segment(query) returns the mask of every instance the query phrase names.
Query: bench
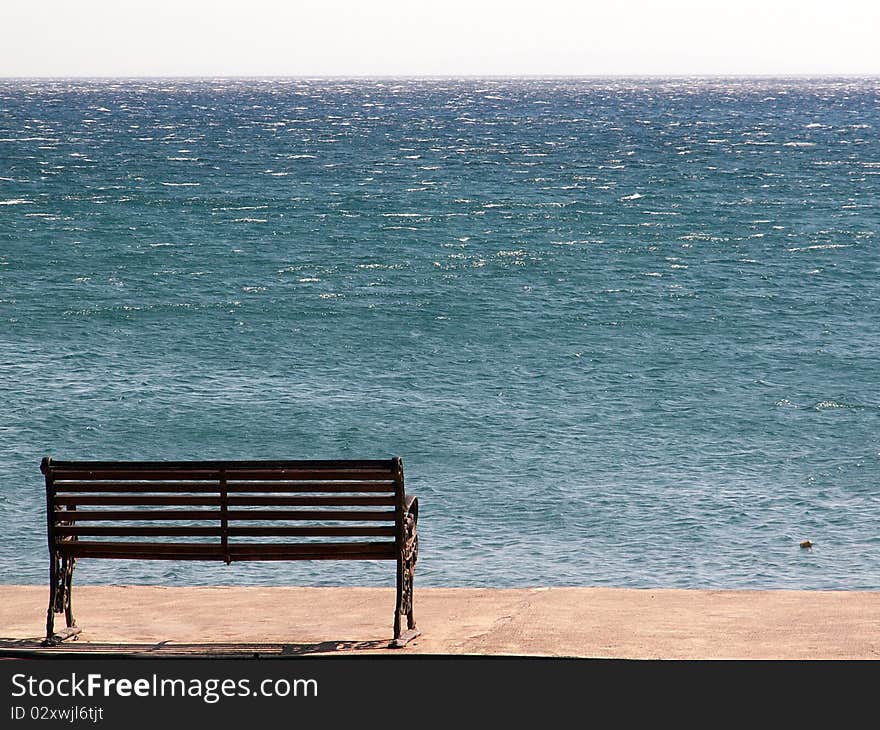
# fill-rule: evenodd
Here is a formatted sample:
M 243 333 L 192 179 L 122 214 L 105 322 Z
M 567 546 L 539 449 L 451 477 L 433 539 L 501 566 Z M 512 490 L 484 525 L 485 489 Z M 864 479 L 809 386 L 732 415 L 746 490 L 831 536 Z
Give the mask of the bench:
M 76 561 L 96 559 L 218 561 L 340 560 L 383 560 L 396 562 L 396 595 L 392 647 L 402 647 L 418 635 L 412 609 L 414 571 L 418 552 L 418 499 L 405 493 L 402 460 L 213 461 L 61 461 L 45 457 L 40 464 L 46 483 L 50 589 L 45 646 L 54 646 L 81 631 L 74 621 L 71 598 L 72 579 Z M 55 631 L 55 613 L 64 613 L 67 629 Z

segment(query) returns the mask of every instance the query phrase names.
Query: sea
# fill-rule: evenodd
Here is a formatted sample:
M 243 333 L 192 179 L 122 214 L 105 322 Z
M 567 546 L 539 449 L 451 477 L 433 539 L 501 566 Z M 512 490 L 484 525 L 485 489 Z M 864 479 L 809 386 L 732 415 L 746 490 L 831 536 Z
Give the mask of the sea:
M 0 584 L 45 584 L 49 575 L 42 459 L 313 459 L 402 457 L 407 489 L 420 499 L 418 586 L 606 586 L 648 588 L 877 590 L 880 581 L 880 79 L 876 78 L 318 78 L 0 79 Z M 394 585 L 394 564 L 380 562 L 192 563 L 81 560 L 74 581 L 87 584 Z

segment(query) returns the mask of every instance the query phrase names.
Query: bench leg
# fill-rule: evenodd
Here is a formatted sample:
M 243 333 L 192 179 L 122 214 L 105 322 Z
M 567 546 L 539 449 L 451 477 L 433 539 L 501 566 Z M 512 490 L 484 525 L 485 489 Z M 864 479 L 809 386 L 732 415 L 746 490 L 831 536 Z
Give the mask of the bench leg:
M 405 553 L 397 560 L 397 597 L 394 622 L 394 638 L 389 648 L 402 648 L 410 641 L 420 635 L 414 619 L 413 608 L 413 598 L 414 576 L 418 553 L 418 538 L 415 532 L 415 521 L 407 521 L 407 536 Z M 402 630 L 404 619 L 406 620 L 406 631 Z
M 62 558 L 56 554 L 52 558 L 50 562 L 50 589 L 49 604 L 47 614 L 47 631 L 43 646 L 55 646 L 63 641 L 80 633 L 81 629 L 76 627 L 72 609 L 71 595 L 72 591 L 72 577 L 75 566 L 75 558 Z M 54 630 L 55 613 L 65 613 L 66 628 L 59 631 Z
M 76 627 L 75 621 L 72 608 L 72 579 L 75 566 L 75 558 L 65 558 L 62 563 L 62 571 L 64 578 L 64 598 L 63 602 L 66 624 L 67 628 L 72 628 Z
M 55 562 L 54 557 L 50 559 L 50 575 L 49 602 L 47 614 L 46 636 L 43 646 L 53 646 L 54 644 L 52 640 L 54 635 L 54 614 L 56 586 L 55 573 Z

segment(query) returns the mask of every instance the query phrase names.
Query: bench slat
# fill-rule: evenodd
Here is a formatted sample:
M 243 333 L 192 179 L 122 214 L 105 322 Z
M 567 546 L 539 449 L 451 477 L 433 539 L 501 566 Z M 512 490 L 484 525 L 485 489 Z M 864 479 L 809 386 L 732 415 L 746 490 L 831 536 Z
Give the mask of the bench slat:
M 59 506 L 76 506 L 80 505 L 99 506 L 144 505 L 161 506 L 220 506 L 222 499 L 218 492 L 217 496 L 170 495 L 166 496 L 149 495 L 137 496 L 107 496 L 85 495 L 63 495 L 54 497 L 54 503 Z M 67 514 L 59 510 L 56 514 Z
M 74 481 L 57 481 L 52 484 L 53 491 L 58 494 L 75 493 L 151 493 L 212 493 L 216 494 L 220 492 L 220 483 L 218 479 L 213 481 L 187 482 L 180 481 L 174 482 L 149 482 L 143 481 L 138 483 L 128 482 Z
M 282 482 L 271 482 L 241 481 L 227 480 L 227 491 L 232 492 L 340 492 L 393 492 L 397 489 L 395 482 L 390 480 L 359 481 L 353 480 L 343 480 L 328 482 L 305 481 L 288 483 Z
M 290 544 L 278 543 L 231 545 L 225 551 L 222 545 L 215 543 L 156 543 L 90 542 L 79 541 L 58 544 L 58 550 L 64 557 L 93 558 L 186 559 L 224 559 L 227 555 L 233 559 L 262 560 L 287 559 L 393 559 L 396 555 L 394 542 L 338 543 L 298 543 Z
M 394 496 L 382 497 L 342 496 L 329 497 L 323 496 L 292 497 L 279 496 L 231 496 L 225 501 L 231 506 L 395 506 Z M 215 497 L 178 495 L 172 496 L 93 496 L 59 496 L 54 499 L 56 505 L 83 505 L 106 506 L 140 505 L 171 506 L 220 506 L 223 500 L 219 495 Z
M 324 557 L 329 558 L 340 557 L 353 558 L 357 556 L 362 556 L 366 559 L 379 556 L 392 559 L 396 555 L 394 542 L 386 541 L 385 542 L 349 543 L 343 543 L 247 544 L 238 544 L 230 543 L 229 548 L 230 554 L 233 558 L 252 559 L 264 559 L 307 558 L 312 559 Z
M 224 513 L 219 510 L 133 510 L 127 511 L 115 510 L 91 511 L 75 510 L 54 511 L 54 522 L 106 521 L 115 520 L 123 521 L 184 520 L 220 520 Z M 332 510 L 321 511 L 259 510 L 248 511 L 242 510 L 230 510 L 225 513 L 227 520 L 272 521 L 395 521 L 396 515 L 395 511 L 379 511 L 357 510 L 344 511 Z
M 49 461 L 48 470 L 78 469 L 105 470 L 115 469 L 168 470 L 189 469 L 214 470 L 222 468 L 298 469 L 305 468 L 319 469 L 346 468 L 393 469 L 394 459 L 329 459 L 295 460 L 276 459 L 266 460 L 134 460 L 119 461 L 99 460 L 66 460 L 53 458 Z
M 89 481 L 106 480 L 172 480 L 176 481 L 187 480 L 198 480 L 204 482 L 218 482 L 221 472 L 217 469 L 203 469 L 187 468 L 160 470 L 133 469 L 129 468 L 106 469 L 71 468 L 67 469 L 52 467 L 46 476 L 53 480 L 85 480 Z
M 208 536 L 220 537 L 223 533 L 221 527 L 202 527 L 132 526 L 114 527 L 86 525 L 64 525 L 55 527 L 55 534 L 59 537 L 185 537 Z M 349 526 L 325 527 L 321 526 L 303 527 L 280 526 L 274 527 L 241 527 L 233 526 L 228 528 L 227 534 L 232 537 L 396 537 L 396 528 L 392 526 L 384 527 L 379 526 L 371 527 Z
M 110 469 L 56 468 L 49 469 L 49 476 L 55 480 L 163 480 L 217 480 L 223 475 L 230 480 L 258 479 L 287 481 L 322 480 L 387 480 L 394 477 L 390 469 L 362 468 L 308 469 L 287 468 L 283 469 L 257 468 L 238 468 L 225 470 L 188 468 L 172 469 L 135 469 L 127 468 Z
M 200 536 L 217 537 L 222 536 L 222 530 L 219 526 L 213 527 L 191 526 L 186 527 L 156 526 L 97 526 L 89 524 L 81 525 L 61 525 L 55 526 L 54 530 L 56 537 L 79 537 L 83 536 L 94 537 L 192 537 Z
M 396 490 L 392 480 L 370 482 L 348 481 L 326 482 L 297 482 L 293 483 L 273 482 L 227 482 L 227 492 L 251 493 L 260 492 L 285 493 L 343 493 L 347 492 L 392 493 Z M 220 480 L 213 482 L 143 482 L 137 483 L 79 481 L 55 482 L 52 487 L 56 493 L 76 493 L 80 492 L 111 493 L 180 493 L 184 492 L 199 493 L 220 493 Z
M 392 526 L 386 527 L 361 527 L 355 526 L 333 527 L 287 527 L 283 526 L 275 527 L 229 527 L 230 537 L 363 537 L 396 537 L 396 528 Z
M 74 541 L 58 543 L 57 548 L 61 555 L 71 557 L 159 559 L 188 559 L 221 560 L 225 557 L 222 546 L 219 542 L 203 543 L 147 543 L 99 542 Z
M 288 481 L 294 480 L 299 481 L 308 480 L 335 481 L 356 479 L 365 481 L 388 480 L 393 478 L 393 471 L 388 468 L 340 468 L 330 469 L 311 469 L 289 468 L 281 469 L 243 468 L 227 469 L 224 474 L 229 481 L 258 479 Z

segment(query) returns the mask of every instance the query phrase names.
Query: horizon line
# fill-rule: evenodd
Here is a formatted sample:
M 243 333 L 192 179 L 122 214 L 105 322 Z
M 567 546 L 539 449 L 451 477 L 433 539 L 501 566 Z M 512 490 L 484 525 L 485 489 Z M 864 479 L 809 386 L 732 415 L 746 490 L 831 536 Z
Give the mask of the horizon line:
M 542 79 L 685 79 L 691 78 L 712 79 L 880 79 L 880 71 L 867 73 L 847 72 L 800 72 L 732 73 L 601 73 L 568 74 L 564 73 L 506 74 L 455 73 L 443 74 L 412 74 L 402 73 L 372 74 L 348 74 L 344 73 L 326 74 L 158 74 L 102 75 L 79 74 L 75 75 L 10 75 L 0 74 L 0 80 L 118 80 L 205 79 L 252 79 L 267 80 L 290 79 L 358 79 L 369 80 L 392 79 Z

